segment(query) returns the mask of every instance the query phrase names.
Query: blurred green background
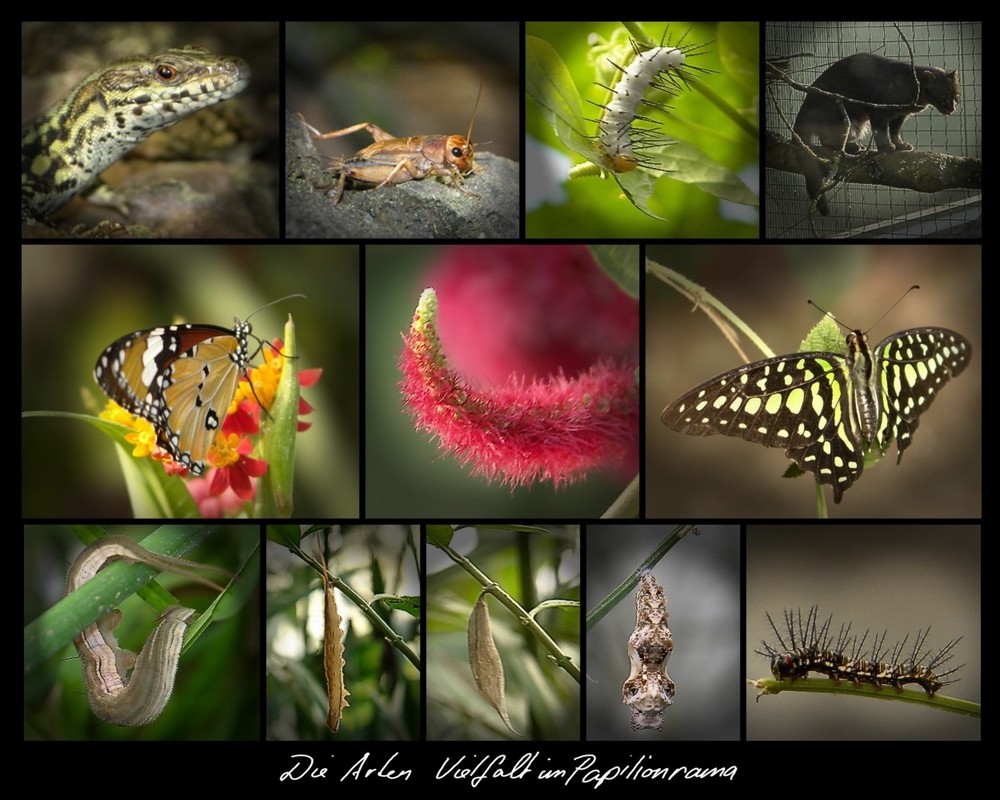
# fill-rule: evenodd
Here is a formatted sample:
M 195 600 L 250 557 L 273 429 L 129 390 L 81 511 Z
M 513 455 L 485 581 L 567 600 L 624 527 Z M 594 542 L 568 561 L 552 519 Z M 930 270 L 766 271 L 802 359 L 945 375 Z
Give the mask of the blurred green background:
M 22 411 L 94 412 L 104 407 L 105 397 L 91 376 L 95 361 L 107 345 L 129 332 L 174 323 L 178 314 L 188 322 L 232 326 L 234 316 L 243 319 L 267 303 L 297 292 L 308 297 L 281 302 L 253 317 L 254 333 L 266 340 L 281 336 L 288 314 L 296 320 L 301 369 L 321 366 L 325 371 L 318 384 L 302 392 L 315 411 L 304 418 L 313 426 L 297 436 L 295 515 L 359 516 L 358 454 L 359 354 L 358 248 L 353 246 L 297 245 L 223 246 L 181 245 L 95 246 L 27 245 L 22 248 Z M 101 432 L 77 421 L 43 417 L 22 420 L 22 505 L 24 517 L 127 517 L 131 513 L 113 444 Z

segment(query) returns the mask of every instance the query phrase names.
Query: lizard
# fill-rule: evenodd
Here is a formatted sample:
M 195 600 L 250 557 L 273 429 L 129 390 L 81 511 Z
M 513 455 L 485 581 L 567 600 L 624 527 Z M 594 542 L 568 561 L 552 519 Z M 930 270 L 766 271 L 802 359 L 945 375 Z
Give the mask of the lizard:
M 216 55 L 203 48 L 189 45 L 154 53 L 119 59 L 89 74 L 54 105 L 22 128 L 22 222 L 40 221 L 95 184 L 100 173 L 155 132 L 170 126 L 192 113 L 239 94 L 248 86 L 252 72 L 246 62 L 237 57 Z

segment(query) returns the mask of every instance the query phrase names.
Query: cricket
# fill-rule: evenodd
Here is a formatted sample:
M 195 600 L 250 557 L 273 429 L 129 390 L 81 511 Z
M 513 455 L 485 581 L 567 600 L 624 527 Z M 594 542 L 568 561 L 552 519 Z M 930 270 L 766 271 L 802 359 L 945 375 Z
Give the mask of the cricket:
M 481 84 L 466 135 L 424 135 L 400 138 L 392 135 L 373 123 L 363 122 L 324 134 L 308 123 L 302 115 L 298 115 L 315 140 L 327 140 L 366 130 L 375 142 L 346 159 L 334 159 L 334 167 L 340 172 L 333 204 L 340 203 L 347 180 L 365 184 L 375 184 L 375 190 L 394 184 L 434 177 L 442 179 L 463 193 L 474 197 L 478 196 L 462 188 L 463 179 L 479 169 L 474 162 L 474 148 L 470 138 L 482 92 Z

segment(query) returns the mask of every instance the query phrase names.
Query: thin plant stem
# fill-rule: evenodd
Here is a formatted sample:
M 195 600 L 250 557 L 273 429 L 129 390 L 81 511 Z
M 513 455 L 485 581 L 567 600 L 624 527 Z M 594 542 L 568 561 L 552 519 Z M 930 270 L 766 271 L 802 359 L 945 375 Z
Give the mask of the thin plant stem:
M 447 545 L 439 543 L 435 545 L 444 552 L 459 566 L 469 573 L 482 587 L 484 592 L 490 593 L 513 613 L 518 620 L 542 645 L 548 651 L 556 665 L 563 669 L 579 684 L 581 679 L 580 669 L 549 635 L 520 604 L 467 558 L 458 553 Z
M 622 21 L 622 24 L 626 29 L 634 40 L 643 45 L 650 46 L 654 45 L 652 39 L 647 35 L 639 22 L 631 21 Z
M 689 299 L 717 325 L 745 362 L 749 364 L 750 360 L 739 346 L 725 320 L 745 334 L 760 350 L 767 359 L 776 355 L 754 330 L 702 286 L 692 281 L 674 270 L 647 259 L 646 270 Z
M 641 482 L 638 473 L 602 515 L 601 519 L 626 518 L 639 518 L 639 493 Z
M 898 691 L 885 687 L 878 687 L 867 684 L 856 686 L 849 681 L 833 681 L 827 678 L 812 678 L 782 681 L 769 678 L 746 681 L 759 690 L 758 697 L 786 692 L 845 694 L 867 697 L 884 700 L 914 703 L 977 718 L 981 717 L 981 704 L 961 699 L 938 695 L 930 696 L 925 691 L 906 690 Z
M 116 563 L 101 572 L 93 581 L 99 581 L 100 591 L 92 585 L 87 593 L 76 593 L 61 599 L 24 628 L 24 668 L 26 672 L 70 643 L 85 625 L 95 621 L 110 608 L 108 597 L 114 597 L 114 604 L 118 604 L 133 593 L 137 593 L 154 608 L 160 610 L 179 603 L 172 595 L 154 582 L 143 583 L 141 589 L 136 586 L 136 575 L 154 576 L 159 570 L 146 564 Z M 178 525 L 164 525 L 142 539 L 139 543 L 156 553 L 179 558 L 217 529 L 215 525 L 186 526 Z M 104 535 L 104 530 L 97 526 L 71 526 L 82 541 L 91 542 Z
M 759 141 L 759 129 L 721 96 L 714 91 L 705 83 L 697 78 L 691 77 L 687 83 L 712 103 L 751 138 L 755 142 Z
M 376 630 L 380 632 L 394 649 L 396 649 L 420 671 L 421 664 L 420 657 L 407 644 L 403 637 L 394 630 L 372 607 L 366 600 L 345 581 L 327 570 L 330 583 L 340 590 L 360 609 Z M 286 539 L 285 545 L 320 575 L 323 575 L 323 567 L 317 559 L 304 551 L 293 541 Z
M 697 530 L 693 524 L 679 526 L 666 537 L 637 568 L 588 613 L 586 619 L 586 627 L 589 631 L 620 602 L 632 592 L 637 584 L 641 573 L 655 565 L 658 561 L 688 533 Z

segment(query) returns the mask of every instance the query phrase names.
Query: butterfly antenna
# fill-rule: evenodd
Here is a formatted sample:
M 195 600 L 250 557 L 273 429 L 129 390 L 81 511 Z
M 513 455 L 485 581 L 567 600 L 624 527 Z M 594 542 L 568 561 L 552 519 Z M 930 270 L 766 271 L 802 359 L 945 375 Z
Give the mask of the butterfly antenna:
M 902 294 L 899 299 L 888 308 L 878 320 L 865 331 L 867 333 L 878 325 L 903 299 L 910 292 L 914 290 L 920 289 L 919 285 L 913 285 Z M 816 308 L 825 316 L 827 316 L 843 328 L 849 331 L 853 330 L 844 323 L 836 319 L 834 315 L 821 307 L 810 299 L 806 302 Z
M 261 311 L 287 300 L 294 299 L 306 299 L 306 295 L 299 293 L 295 293 L 272 301 L 260 307 L 250 314 L 246 319 L 248 320 Z

